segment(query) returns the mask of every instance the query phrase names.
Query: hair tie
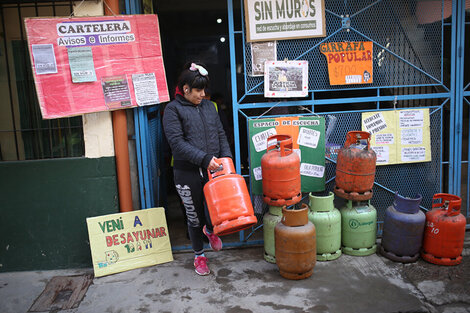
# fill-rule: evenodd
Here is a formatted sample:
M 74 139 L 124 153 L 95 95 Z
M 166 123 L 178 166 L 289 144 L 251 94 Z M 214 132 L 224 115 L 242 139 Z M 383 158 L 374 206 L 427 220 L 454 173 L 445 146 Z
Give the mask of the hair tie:
M 203 66 L 195 64 L 196 63 L 191 63 L 191 65 L 189 69 L 190 71 L 194 71 L 198 70 L 201 75 L 203 76 L 207 76 L 208 74 L 208 72 Z

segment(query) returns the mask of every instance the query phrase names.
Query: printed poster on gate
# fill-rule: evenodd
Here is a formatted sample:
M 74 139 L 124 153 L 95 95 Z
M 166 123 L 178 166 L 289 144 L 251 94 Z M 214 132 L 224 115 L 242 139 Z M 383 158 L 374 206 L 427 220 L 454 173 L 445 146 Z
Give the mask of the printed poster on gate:
M 266 61 L 277 61 L 277 51 L 276 47 L 277 47 L 276 41 L 270 41 L 268 42 L 253 42 L 251 43 L 252 69 L 251 76 L 264 76 L 265 69 L 264 68 Z
M 149 209 L 92 217 L 86 219 L 88 230 L 92 259 L 95 276 L 98 277 L 121 272 L 129 270 L 173 261 L 173 258 L 164 209 L 163 207 Z
M 320 45 L 320 52 L 325 55 L 328 67 L 328 70 L 330 85 L 366 84 L 373 84 L 373 43 L 369 41 L 365 42 L 361 41 L 362 42 L 325 42 Z
M 325 121 L 323 117 L 299 116 L 253 119 L 249 119 L 250 165 L 250 177 L 253 194 L 262 194 L 262 179 L 261 158 L 267 152 L 268 142 L 268 138 L 273 135 L 291 135 L 293 144 L 293 152 L 299 155 L 301 162 L 300 166 L 301 182 L 301 188 L 302 192 L 322 191 L 325 189 Z
M 48 119 L 73 116 L 89 113 L 156 104 L 169 101 L 169 97 L 163 60 L 157 15 L 124 15 L 114 16 L 60 18 L 25 18 L 25 25 L 38 100 L 43 118 Z
M 399 110 L 362 113 L 362 130 L 367 131 L 371 133 L 371 139 L 370 144 L 372 149 L 376 152 L 377 158 L 377 166 L 382 165 L 423 162 L 431 162 L 430 126 L 429 109 L 406 109 L 404 110 Z
M 299 0 L 295 1 L 289 0 L 244 0 L 246 28 L 246 36 L 247 42 L 295 39 L 303 38 L 322 37 L 326 37 L 325 8 L 324 0 Z
M 304 97 L 308 96 L 308 61 L 302 60 L 296 61 L 266 61 L 264 67 L 265 71 L 264 84 L 264 96 L 267 97 L 283 98 L 294 97 Z

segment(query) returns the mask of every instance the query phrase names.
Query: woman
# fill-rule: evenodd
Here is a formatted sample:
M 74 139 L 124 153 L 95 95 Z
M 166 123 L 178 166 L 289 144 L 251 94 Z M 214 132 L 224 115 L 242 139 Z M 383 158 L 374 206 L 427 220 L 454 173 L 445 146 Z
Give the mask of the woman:
M 210 271 L 207 265 L 207 259 L 204 254 L 203 239 L 203 234 L 208 237 L 211 248 L 215 251 L 219 251 L 222 247 L 222 242 L 216 235 L 212 233 L 213 229 L 209 214 L 206 207 L 203 192 L 203 186 L 208 180 L 207 170 L 215 171 L 219 166 L 215 158 L 224 157 L 232 157 L 225 133 L 214 104 L 208 100 L 204 99 L 205 91 L 209 84 L 208 72 L 201 64 L 191 63 L 185 66 L 178 80 L 175 99 L 167 105 L 164 111 L 163 122 L 164 131 L 174 158 L 174 180 L 176 188 L 185 208 L 189 235 L 195 255 L 194 264 L 196 273 L 200 275 L 208 275 Z

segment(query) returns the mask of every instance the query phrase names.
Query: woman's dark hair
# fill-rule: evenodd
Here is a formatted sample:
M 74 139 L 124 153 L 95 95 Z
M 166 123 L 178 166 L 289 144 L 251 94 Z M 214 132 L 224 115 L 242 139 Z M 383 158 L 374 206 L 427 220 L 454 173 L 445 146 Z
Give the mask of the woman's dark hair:
M 194 71 L 190 70 L 191 63 L 194 63 L 203 67 L 206 68 L 204 64 L 197 62 L 189 62 L 184 65 L 184 68 L 179 77 L 177 85 L 181 91 L 183 91 L 183 87 L 186 83 L 189 86 L 190 90 L 194 88 L 199 89 L 206 89 L 209 85 L 209 75 L 201 75 L 198 69 Z

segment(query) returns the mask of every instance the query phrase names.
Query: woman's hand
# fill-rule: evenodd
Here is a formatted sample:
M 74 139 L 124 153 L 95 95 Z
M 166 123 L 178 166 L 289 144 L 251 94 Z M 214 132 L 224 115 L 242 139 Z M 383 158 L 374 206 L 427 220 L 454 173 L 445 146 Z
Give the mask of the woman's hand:
M 210 162 L 208 166 L 208 170 L 213 171 L 217 170 L 219 168 L 220 164 L 216 162 L 216 159 L 217 158 L 213 157 Z

